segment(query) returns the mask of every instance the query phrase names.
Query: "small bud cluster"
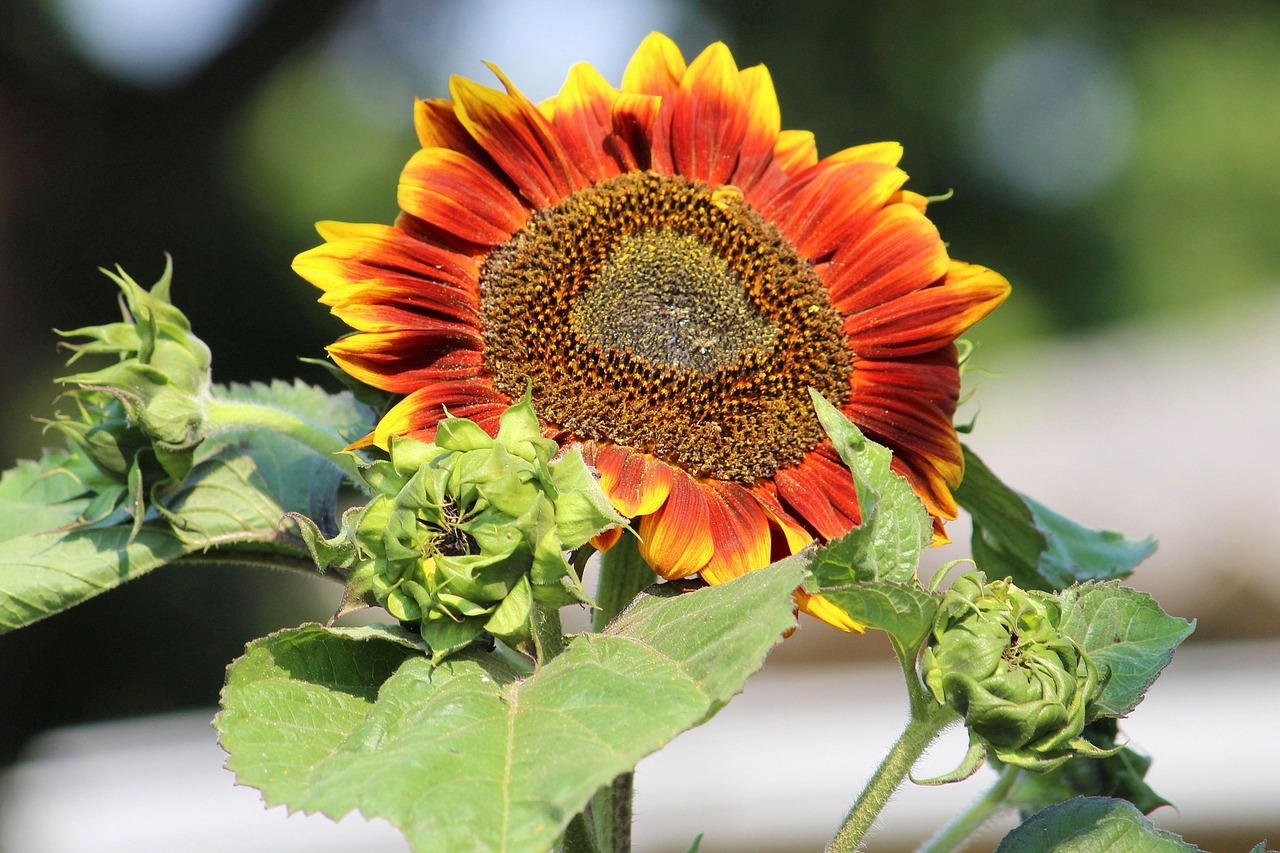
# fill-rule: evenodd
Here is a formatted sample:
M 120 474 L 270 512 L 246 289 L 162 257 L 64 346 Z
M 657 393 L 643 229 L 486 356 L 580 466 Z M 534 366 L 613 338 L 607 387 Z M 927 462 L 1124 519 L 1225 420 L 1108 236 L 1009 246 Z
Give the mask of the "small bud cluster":
M 561 456 L 556 442 L 543 437 L 528 396 L 502 415 L 496 438 L 469 420 L 450 417 L 440 423 L 434 442 L 428 444 L 409 439 L 392 439 L 388 459 L 372 463 L 361 474 L 376 496 L 366 505 L 347 512 L 338 536 L 325 540 L 309 520 L 297 518 L 318 565 L 348 568 L 347 604 L 380 605 L 403 623 L 416 628 L 437 655 L 465 645 L 483 632 L 515 643 L 529 637 L 533 603 L 556 607 L 574 601 L 590 602 L 565 555 L 602 531 L 626 524 L 609 503 L 580 453 L 572 448 Z
M 205 407 L 210 397 L 210 350 L 192 331 L 186 316 L 169 302 L 170 267 L 148 293 L 123 271 L 108 274 L 122 290 L 123 321 L 62 332 L 63 337 L 89 340 L 65 345 L 73 351 L 69 365 L 86 356 L 108 356 L 115 360 L 101 369 L 60 377 L 58 381 L 73 388 L 66 396 L 72 403 L 70 412 L 63 410 L 48 424 L 64 433 L 115 486 L 100 494 L 112 508 L 124 506 L 140 524 L 144 498 L 155 490 L 183 480 L 191 470 L 195 449 L 206 436 Z
M 1104 683 L 1096 666 L 1079 645 L 1059 632 L 1062 611 L 1051 593 L 1020 589 L 1008 580 L 988 582 L 981 571 L 961 575 L 944 597 L 922 660 L 923 681 L 939 704 L 949 705 L 963 717 L 972 735 L 1002 762 L 1033 770 L 1050 770 L 1076 755 L 1108 755 L 1081 737 Z

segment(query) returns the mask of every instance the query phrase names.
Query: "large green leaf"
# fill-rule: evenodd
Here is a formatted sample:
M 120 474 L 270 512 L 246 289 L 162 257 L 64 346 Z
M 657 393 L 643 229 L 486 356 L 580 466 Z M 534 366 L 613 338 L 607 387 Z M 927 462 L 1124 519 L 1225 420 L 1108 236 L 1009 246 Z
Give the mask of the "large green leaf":
M 818 589 L 860 581 L 876 580 L 903 583 L 913 583 L 920 557 L 932 538 L 932 522 L 926 510 L 907 482 L 891 470 L 891 451 L 865 438 L 852 422 L 818 394 L 811 392 L 818 417 L 842 459 L 852 472 L 861 516 L 860 525 L 815 554 L 811 566 Z
M 1126 853 L 1184 853 L 1201 849 L 1185 842 L 1177 835 L 1158 829 L 1130 803 L 1123 800 L 1094 797 L 1079 797 L 1045 808 L 1006 835 L 995 853 L 1107 853 L 1120 850 Z
M 205 440 L 197 449 L 192 469 L 181 485 L 155 502 L 136 532 L 127 523 L 111 526 L 101 523 L 59 531 L 52 528 L 70 525 L 89 504 L 89 496 L 75 496 L 87 486 L 105 487 L 100 474 L 77 456 L 52 451 L 39 463 L 23 463 L 0 479 L 0 506 L 25 520 L 0 523 L 0 552 L 0 633 L 26 625 L 135 578 L 185 555 L 211 551 L 255 560 L 255 555 L 287 554 L 308 557 L 301 541 L 281 533 L 285 511 L 308 513 L 323 521 L 335 505 L 340 475 L 330 460 L 296 441 L 263 428 L 226 432 Z M 304 417 L 317 428 L 345 437 L 367 426 L 368 413 L 345 393 L 335 399 L 321 390 L 298 384 L 237 387 L 214 395 L 277 408 Z
M 602 633 L 575 636 L 564 652 L 530 676 L 520 677 L 499 655 L 462 652 L 437 666 L 397 641 L 311 625 L 251 643 L 245 656 L 231 666 L 216 726 L 239 782 L 261 789 L 267 802 L 338 818 L 353 810 L 390 820 L 419 851 L 546 851 L 596 791 L 678 734 L 702 722 L 729 700 L 793 621 L 791 595 L 804 573 L 799 561 L 792 561 L 719 585 L 679 595 L 671 585 L 643 595 Z
M 1100 668 L 1105 667 L 1110 675 L 1101 694 L 1094 704 L 1094 715 L 1125 716 L 1138 705 L 1146 691 L 1171 659 L 1175 648 L 1194 630 L 1194 623 L 1165 613 L 1150 595 L 1113 582 L 1081 584 L 1057 593 L 1063 615 L 1059 631 L 1076 642 Z
M 973 523 L 972 546 L 974 560 L 991 578 L 1010 577 L 1015 584 L 1025 589 L 1058 590 L 1079 582 L 1119 579 L 1129 576 L 1136 565 L 1154 553 L 1156 542 L 1150 538 L 1134 540 L 1112 531 L 1095 530 L 1076 523 L 1017 493 L 1000 481 L 968 447 L 964 447 L 965 477 L 955 494 L 957 502 L 971 515 Z

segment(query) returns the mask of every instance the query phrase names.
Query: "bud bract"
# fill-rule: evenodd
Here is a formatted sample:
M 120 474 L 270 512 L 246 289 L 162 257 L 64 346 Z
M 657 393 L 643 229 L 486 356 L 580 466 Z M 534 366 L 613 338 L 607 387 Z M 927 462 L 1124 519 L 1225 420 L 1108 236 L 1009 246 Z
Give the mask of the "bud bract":
M 1058 631 L 1062 613 L 1052 593 L 1020 589 L 1008 580 L 988 582 L 982 572 L 970 572 L 958 578 L 943 599 L 922 659 L 922 676 L 937 703 L 949 705 L 963 717 L 970 733 L 1004 763 L 1035 770 L 1050 770 L 1077 754 L 1108 755 L 1081 737 L 1093 703 L 1104 686 L 1094 663 L 1078 644 Z

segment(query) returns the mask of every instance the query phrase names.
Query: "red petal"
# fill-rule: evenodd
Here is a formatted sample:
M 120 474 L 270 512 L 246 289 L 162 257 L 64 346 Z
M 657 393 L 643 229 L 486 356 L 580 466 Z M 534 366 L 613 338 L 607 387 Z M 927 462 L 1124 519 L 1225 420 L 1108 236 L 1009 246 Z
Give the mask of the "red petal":
M 479 307 L 471 294 L 453 286 L 426 280 L 385 282 L 375 279 L 353 283 L 327 291 L 318 301 L 331 307 L 332 312 L 360 331 L 390 331 L 396 329 L 429 328 L 422 325 L 424 321 L 447 321 L 462 322 L 479 328 Z
M 655 512 L 640 519 L 639 528 L 639 553 L 659 575 L 669 580 L 685 577 L 702 569 L 713 556 L 715 549 L 710 527 L 710 512 L 706 493 L 703 487 L 683 472 L 675 471 L 670 494 L 666 503 Z
M 823 442 L 795 466 L 775 472 L 774 478 L 780 498 L 793 513 L 811 527 L 826 541 L 843 535 L 861 521 L 852 475 L 838 458 L 829 442 Z
M 667 125 L 659 121 L 662 104 L 661 98 L 648 95 L 622 93 L 614 101 L 611 114 L 612 133 L 606 143 L 607 148 L 618 161 L 623 171 L 640 171 L 652 169 L 668 175 L 673 171 L 667 134 Z
M 617 158 L 606 148 L 605 142 L 613 131 L 612 110 L 617 93 L 591 65 L 582 63 L 572 68 L 564 85 L 556 98 L 553 124 L 563 148 L 585 178 L 593 182 L 620 174 Z
M 394 393 L 407 393 L 417 390 L 426 382 L 432 382 L 462 372 L 470 376 L 478 370 L 478 351 L 482 345 L 475 331 L 441 324 L 441 329 L 359 333 L 342 339 L 327 348 L 332 358 L 347 372 L 357 379 L 376 388 Z
M 445 416 L 446 407 L 450 415 L 472 419 L 483 426 L 496 419 L 503 409 L 509 406 L 511 401 L 484 379 L 433 382 L 418 389 L 396 404 L 378 423 L 374 435 L 376 445 L 386 448 L 391 435 L 407 436 L 429 441 L 434 437 L 435 427 Z
M 869 358 L 892 358 L 921 354 L 947 345 L 998 306 L 1009 294 L 1009 284 L 1002 276 L 985 268 L 953 261 L 945 278 L 936 285 L 907 294 L 847 318 L 843 327 L 852 349 L 861 356 Z
M 948 266 L 946 249 L 933 223 L 914 207 L 906 204 L 894 204 L 877 211 L 860 231 L 858 238 L 840 247 L 823 275 L 835 307 L 846 314 L 862 311 L 933 283 L 946 273 Z
M 538 109 L 508 83 L 498 70 L 493 69 L 508 88 L 506 94 L 460 77 L 453 77 L 449 84 L 457 116 L 465 128 L 514 183 L 535 208 L 551 207 L 574 190 L 576 173 L 559 144 L 552 127 Z
M 906 179 L 906 175 L 894 167 L 871 161 L 829 164 L 825 160 L 796 178 L 762 206 L 762 215 L 782 228 L 802 255 L 814 261 L 822 260 L 857 233 L 861 222 L 881 208 Z
M 530 212 L 500 178 L 468 156 L 446 148 L 426 148 L 415 153 L 402 172 L 399 184 L 398 201 L 401 208 L 415 217 L 434 224 L 472 243 L 492 246 L 505 241 L 525 224 Z
M 713 184 L 724 184 L 734 172 L 747 130 L 748 119 L 741 77 L 728 48 L 721 42 L 708 47 L 689 67 L 676 94 L 671 99 L 671 150 L 676 173 Z

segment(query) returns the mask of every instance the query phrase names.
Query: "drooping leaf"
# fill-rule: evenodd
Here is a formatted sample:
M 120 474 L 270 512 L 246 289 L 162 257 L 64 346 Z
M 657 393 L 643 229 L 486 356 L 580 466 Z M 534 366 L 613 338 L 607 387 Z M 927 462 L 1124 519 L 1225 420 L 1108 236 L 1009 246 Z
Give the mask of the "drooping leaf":
M 903 583 L 913 582 L 921 555 L 932 538 L 932 521 L 907 481 L 890 470 L 891 451 L 865 438 L 855 425 L 838 410 L 815 392 L 811 392 L 818 417 L 840 455 L 853 474 L 861 516 L 860 525 L 815 554 L 811 567 L 819 590 L 852 582 L 876 580 Z
M 107 528 L 85 528 L 64 532 L 30 534 L 0 543 L 0 634 L 25 626 L 131 580 L 181 556 L 186 550 L 181 542 L 167 531 L 144 528 L 130 541 L 131 530 L 127 525 Z
M 1171 659 L 1175 648 L 1194 630 L 1194 623 L 1165 613 L 1149 594 L 1113 582 L 1080 584 L 1057 593 L 1063 615 L 1059 630 L 1080 645 L 1099 667 L 1109 669 L 1110 676 L 1093 707 L 1096 711 L 1091 715 L 1122 716 L 1128 714 L 1138 705 L 1146 691 Z
M 1088 528 L 1058 514 L 1010 489 L 966 445 L 964 449 L 965 475 L 962 484 L 955 492 L 956 501 L 971 515 L 973 523 L 972 548 L 974 560 L 991 577 L 1009 576 L 1021 588 L 1052 591 L 1085 581 L 1121 579 L 1130 575 L 1136 565 L 1151 555 L 1157 546 L 1153 539 L 1128 539 L 1119 533 Z
M 1125 800 L 1132 803 L 1145 815 L 1170 802 L 1157 794 L 1145 781 L 1144 777 L 1151 764 L 1150 758 L 1124 746 L 1118 753 L 1104 757 L 1077 756 L 1054 770 L 1043 773 L 1021 773 L 1013 789 L 1006 798 L 1006 803 L 1017 806 L 1024 820 L 1049 805 L 1080 796 L 1107 797 Z M 1083 735 L 1089 742 L 1103 749 L 1111 749 L 1119 740 L 1117 719 L 1108 717 L 1099 719 L 1086 726 Z
M 1158 829 L 1130 803 L 1123 800 L 1095 797 L 1078 797 L 1043 809 L 1006 835 L 996 849 L 996 853 L 1106 853 L 1110 851 L 1124 851 L 1128 853 L 1183 853 L 1201 850 L 1172 833 Z
M 390 820 L 417 850 L 545 852 L 597 790 L 682 731 L 701 723 L 732 697 L 793 621 L 791 593 L 801 581 L 802 566 L 793 561 L 717 586 L 679 595 L 673 588 L 643 595 L 602 633 L 574 636 L 563 653 L 524 678 L 500 658 L 466 649 L 438 666 L 392 642 L 311 626 L 257 640 L 230 669 L 217 726 L 239 781 L 261 789 L 267 802 L 339 817 L 353 810 Z

